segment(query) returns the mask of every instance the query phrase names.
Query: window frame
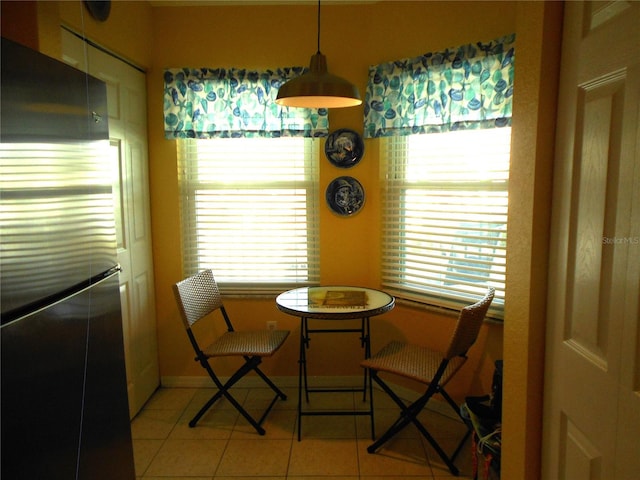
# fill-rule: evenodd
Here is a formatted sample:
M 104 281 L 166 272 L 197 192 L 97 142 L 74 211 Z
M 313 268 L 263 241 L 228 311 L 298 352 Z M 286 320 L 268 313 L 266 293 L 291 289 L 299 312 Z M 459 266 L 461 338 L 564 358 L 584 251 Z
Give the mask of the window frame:
M 495 174 L 504 176 L 500 182 L 490 178 L 481 181 L 467 182 L 418 180 L 406 178 L 409 152 L 408 140 L 411 136 L 390 136 L 380 138 L 382 197 L 381 226 L 381 287 L 398 298 L 445 309 L 458 310 L 486 292 L 486 286 L 496 287 L 496 297 L 486 317 L 499 321 L 504 319 L 504 296 L 506 277 L 507 226 L 509 153 L 505 167 L 506 171 Z M 424 192 L 428 190 L 448 193 L 465 192 L 502 192 L 496 196 L 505 195 L 503 199 L 497 198 L 496 203 L 506 203 L 498 226 L 490 224 L 478 229 L 476 236 L 471 229 L 459 229 L 469 231 L 460 236 L 459 252 L 465 248 L 465 240 L 489 238 L 492 232 L 500 232 L 492 256 L 492 263 L 496 265 L 496 271 L 490 272 L 486 283 L 478 282 L 478 287 L 464 286 L 448 287 L 444 284 L 437 288 L 434 284 L 445 279 L 447 275 L 438 280 L 434 279 L 432 284 L 409 278 L 425 275 L 443 269 L 443 265 L 432 264 L 416 275 L 411 275 L 411 267 L 417 266 L 415 260 L 405 264 L 407 258 L 421 255 L 411 255 L 413 249 L 407 234 L 414 230 L 417 220 L 412 223 L 412 229 L 407 228 L 408 215 L 406 206 L 407 192 Z M 465 277 L 467 284 L 476 282 L 481 275 L 487 272 L 475 271 L 479 265 L 487 263 L 487 259 L 461 259 L 457 263 L 464 268 L 455 268 L 455 255 L 450 255 L 448 262 L 453 262 L 451 278 Z M 420 136 L 447 135 L 455 132 L 424 134 Z M 437 217 L 430 215 L 421 219 L 427 222 Z M 429 250 L 431 246 L 425 246 L 422 250 Z M 497 283 L 495 276 L 503 278 Z M 423 252 L 424 260 L 429 254 Z M 423 232 L 426 237 L 430 232 Z M 456 253 L 454 248 L 449 253 Z M 509 146 L 511 136 L 509 131 Z
M 318 194 L 319 174 L 317 162 L 319 147 L 315 139 L 303 137 L 285 137 L 292 142 L 297 140 L 304 143 L 304 180 L 276 180 L 268 183 L 241 181 L 235 184 L 222 181 L 204 181 L 194 177 L 194 172 L 189 170 L 188 162 L 195 161 L 188 157 L 199 153 L 186 151 L 198 142 L 233 142 L 240 147 L 239 141 L 275 142 L 278 138 L 224 139 L 185 139 L 177 140 L 177 146 L 180 198 L 183 275 L 190 276 L 205 268 L 212 268 L 217 281 L 224 293 L 234 295 L 265 295 L 277 294 L 287 289 L 307 286 L 318 285 L 320 276 L 319 217 L 319 205 Z M 256 279 L 243 281 L 227 280 L 224 275 L 217 274 L 215 265 L 203 263 L 198 252 L 199 237 L 206 232 L 198 232 L 197 211 L 198 192 L 203 190 L 217 192 L 233 190 L 237 192 L 246 189 L 255 192 L 256 188 L 265 192 L 285 189 L 296 190 L 305 189 L 306 254 L 308 259 L 307 268 L 308 274 L 303 278 L 293 280 L 282 278 L 278 281 L 267 281 L 261 282 Z M 238 151 L 231 157 L 236 164 L 239 160 Z M 232 270 L 234 265 L 229 262 L 227 269 Z M 273 199 L 275 195 L 264 193 Z

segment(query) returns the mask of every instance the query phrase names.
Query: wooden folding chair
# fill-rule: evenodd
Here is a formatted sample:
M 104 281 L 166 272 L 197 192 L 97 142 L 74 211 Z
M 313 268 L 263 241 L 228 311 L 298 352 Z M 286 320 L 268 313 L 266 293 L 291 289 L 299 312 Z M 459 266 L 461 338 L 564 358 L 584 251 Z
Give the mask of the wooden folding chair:
M 262 358 L 272 356 L 283 344 L 290 332 L 281 330 L 235 331 L 223 304 L 219 290 L 211 270 L 205 270 L 174 285 L 174 291 L 187 334 L 196 354 L 196 359 L 208 373 L 218 390 L 189 423 L 189 427 L 194 427 L 198 421 L 211 406 L 223 396 L 238 410 L 260 435 L 264 435 L 265 431 L 261 425 L 278 398 L 286 400 L 286 396 L 259 368 Z M 230 393 L 229 389 L 251 371 L 255 371 L 276 394 L 259 420 L 254 419 Z M 205 348 L 201 349 L 192 330 L 194 324 L 218 309 L 226 325 L 226 332 Z M 214 372 L 209 359 L 222 356 L 235 356 L 244 358 L 243 364 L 224 384 Z
M 363 361 L 361 365 L 369 370 L 372 381 L 378 384 L 401 409 L 401 414 L 395 423 L 376 441 L 368 447 L 368 452 L 373 453 L 409 424 L 413 423 L 436 451 L 454 476 L 459 474 L 453 462 L 470 434 L 469 429 L 452 455 L 448 456 L 422 423 L 417 418 L 434 394 L 440 394 L 462 420 L 459 407 L 443 388 L 467 361 L 466 353 L 476 340 L 485 315 L 493 299 L 495 291 L 490 287 L 484 298 L 472 305 L 462 308 L 447 350 L 443 352 L 412 344 L 395 341 L 390 342 L 372 357 Z M 414 380 L 427 385 L 426 392 L 413 403 L 407 404 L 379 377 L 379 372 L 385 372 Z

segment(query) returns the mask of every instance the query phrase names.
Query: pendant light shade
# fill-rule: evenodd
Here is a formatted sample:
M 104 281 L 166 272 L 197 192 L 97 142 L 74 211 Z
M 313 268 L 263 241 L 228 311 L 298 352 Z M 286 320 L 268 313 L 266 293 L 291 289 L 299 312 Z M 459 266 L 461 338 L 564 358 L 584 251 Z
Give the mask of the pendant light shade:
M 318 49 L 316 54 L 311 57 L 310 67 L 308 72 L 283 84 L 279 89 L 276 100 L 277 104 L 289 107 L 316 108 L 337 108 L 357 106 L 362 103 L 357 87 L 341 77 L 328 73 L 326 57 L 320 51 L 320 1 L 318 1 Z

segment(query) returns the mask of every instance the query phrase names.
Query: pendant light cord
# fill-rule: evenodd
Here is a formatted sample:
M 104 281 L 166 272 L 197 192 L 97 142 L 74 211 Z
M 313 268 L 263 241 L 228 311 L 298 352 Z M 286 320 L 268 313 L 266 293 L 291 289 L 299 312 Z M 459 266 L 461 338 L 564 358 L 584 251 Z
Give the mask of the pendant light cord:
M 320 54 L 320 6 L 320 0 L 318 0 L 318 5 L 317 24 L 317 53 Z

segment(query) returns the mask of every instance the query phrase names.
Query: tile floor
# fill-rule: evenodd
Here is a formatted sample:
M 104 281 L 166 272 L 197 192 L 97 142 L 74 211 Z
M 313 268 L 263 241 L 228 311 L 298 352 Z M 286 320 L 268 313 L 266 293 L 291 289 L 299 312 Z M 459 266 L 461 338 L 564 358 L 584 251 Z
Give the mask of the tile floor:
M 453 478 L 435 452 L 412 425 L 374 454 L 367 453 L 366 448 L 371 443 L 370 418 L 366 416 L 329 416 L 303 417 L 301 442 L 297 440 L 296 416 L 297 394 L 295 389 L 283 389 L 288 396 L 288 401 L 278 401 L 264 423 L 266 434 L 260 437 L 227 401 L 218 401 L 194 428 L 189 428 L 188 421 L 212 394 L 213 389 L 181 388 L 161 388 L 132 422 L 132 431 L 136 472 L 139 480 L 181 479 L 198 480 L 241 480 L 259 477 L 263 480 L 318 480 L 330 477 L 334 480 L 382 480 L 410 478 L 435 479 Z M 451 452 L 464 432 L 463 424 L 438 413 L 426 412 L 422 419 L 446 451 Z M 362 408 L 361 393 L 312 393 L 310 401 L 314 408 Z M 395 420 L 398 411 L 382 392 L 376 392 L 374 398 L 377 434 L 381 433 Z M 234 388 L 235 395 L 249 411 L 255 413 L 270 400 L 270 390 L 255 388 Z M 472 468 L 469 440 L 456 462 L 462 480 L 471 478 Z

